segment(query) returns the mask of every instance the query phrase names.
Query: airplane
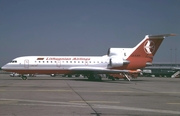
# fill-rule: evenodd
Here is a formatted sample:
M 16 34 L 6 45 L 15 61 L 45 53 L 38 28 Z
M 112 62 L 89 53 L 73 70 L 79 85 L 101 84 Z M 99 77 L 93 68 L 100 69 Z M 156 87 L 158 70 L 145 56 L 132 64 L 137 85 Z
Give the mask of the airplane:
M 164 39 L 165 38 L 169 36 L 175 36 L 175 34 L 164 34 L 162 35 L 146 35 L 144 39 L 134 47 L 132 48 L 109 48 L 107 54 L 103 56 L 28 56 L 18 57 L 6 64 L 2 67 L 2 70 L 10 72 L 13 72 L 21 74 L 21 78 L 24 80 L 28 79 L 27 78 L 26 74 L 82 74 L 87 76 L 89 80 L 95 79 L 99 79 L 101 80 L 100 74 L 124 74 L 125 77 L 129 80 L 130 80 L 127 74 L 132 72 L 134 70 L 140 69 L 152 65 L 153 57 Z

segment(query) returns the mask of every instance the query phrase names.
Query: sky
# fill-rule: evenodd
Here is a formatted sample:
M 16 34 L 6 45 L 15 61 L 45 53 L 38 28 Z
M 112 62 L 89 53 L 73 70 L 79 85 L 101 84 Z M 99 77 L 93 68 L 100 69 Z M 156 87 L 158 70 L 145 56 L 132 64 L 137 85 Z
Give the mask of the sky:
M 99 56 L 107 54 L 108 48 L 114 47 L 125 48 L 133 47 L 139 43 L 146 35 L 152 35 L 172 33 L 178 34 L 176 35 L 178 36 L 166 38 L 161 45 L 156 54 L 153 62 L 180 62 L 180 34 L 180 10 L 180 0 L 0 0 L 0 66 L 2 66 L 16 57 L 25 56 L 39 56 L 43 55 L 62 56 L 71 56 L 75 55 L 86 56 Z

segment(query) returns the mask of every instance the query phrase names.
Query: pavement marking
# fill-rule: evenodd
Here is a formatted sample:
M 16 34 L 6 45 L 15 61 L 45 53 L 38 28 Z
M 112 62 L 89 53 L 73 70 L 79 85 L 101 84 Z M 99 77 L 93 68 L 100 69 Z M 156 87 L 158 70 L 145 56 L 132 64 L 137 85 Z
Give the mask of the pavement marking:
M 0 105 L 5 104 L 13 104 L 19 102 L 16 100 L 0 100 Z
M 118 101 L 68 101 L 71 103 L 87 103 L 85 102 L 92 103 L 107 103 L 112 104 L 110 103 L 117 104 L 121 102 Z
M 9 92 L 15 91 L 13 92 L 23 91 L 28 92 L 29 91 L 42 92 L 74 92 L 71 90 L 65 90 L 61 89 L 57 90 L 53 89 L 44 89 L 30 90 L 7 90 L 3 89 L 1 90 L 0 88 L 0 91 L 5 91 L 3 92 L 7 91 L 5 92 L 11 91 Z M 78 92 L 96 92 L 100 93 L 98 92 L 105 93 L 119 93 L 117 92 L 124 93 L 135 93 L 137 92 L 129 91 L 95 91 L 81 90 L 75 90 Z
M 162 93 L 167 93 L 170 94 L 168 93 L 175 94 L 180 94 L 180 92 L 159 92 Z
M 180 103 L 166 103 L 169 104 L 180 105 Z
M 34 104 L 30 103 L 30 104 L 25 103 L 27 104 L 23 103 L 25 104 L 22 103 L 20 104 L 13 104 L 11 105 L 18 106 L 39 106 L 44 107 L 42 106 L 49 107 L 69 107 L 73 108 L 71 107 L 77 108 L 78 107 L 83 108 L 87 108 L 90 107 L 86 105 L 82 105 L 70 104 Z
M 13 87 L 22 86 L 26 86 L 29 87 L 27 86 L 33 87 L 31 86 L 36 86 L 38 85 L 28 84 L 15 84 L 13 85 L 8 85 L 8 87 Z M 4 86 L 5 85 L 0 85 L 0 86 Z
M 43 107 L 41 106 L 53 107 L 51 106 L 58 107 L 75 107 L 75 108 L 79 107 L 83 108 L 87 108 L 88 106 L 87 104 L 82 102 L 83 103 L 74 103 L 64 102 L 48 101 L 31 100 L 17 99 L 6 99 L 0 98 L 0 100 L 10 101 L 14 101 L 17 103 L 11 104 L 6 104 L 9 105 L 13 105 L 20 106 L 18 105 L 25 106 L 40 106 Z M 92 107 L 95 108 L 105 109 L 122 110 L 134 111 L 145 112 L 152 112 L 157 113 L 174 114 L 179 114 L 180 116 L 180 111 L 165 110 L 159 109 L 142 108 L 134 107 L 119 106 L 107 105 L 92 104 Z M 28 103 L 22 103 L 24 102 L 30 102 Z
M 8 92 L 8 91 L 12 92 L 12 91 L 16 92 L 21 91 L 29 92 L 27 91 L 33 91 L 37 92 L 35 91 L 40 92 L 49 92 L 47 91 L 54 92 L 74 92 L 71 90 L 67 90 L 63 89 L 65 90 L 61 89 L 57 90 L 53 89 L 44 89 L 30 90 L 12 90 L 0 89 L 0 91 Z M 101 90 L 99 91 L 95 91 L 81 90 L 75 90 L 78 92 L 96 92 L 100 93 L 98 92 L 103 93 L 151 93 L 149 92 L 141 92 L 127 91 L 105 91 Z
M 31 91 L 36 92 L 74 92 L 71 90 L 50 90 L 46 89 L 48 90 L 43 89 L 41 90 L 42 89 L 36 90 L 7 90 L 3 89 L 5 90 L 0 90 L 0 92 L 27 92 Z
M 36 91 L 41 92 L 74 92 L 71 90 L 50 90 L 46 89 L 48 90 L 43 89 L 45 90 L 41 89 L 40 90 L 36 90 Z
M 98 108 L 110 109 L 125 110 L 138 111 L 147 112 L 162 113 L 168 114 L 166 113 L 171 114 L 180 114 L 180 111 L 165 110 L 158 109 L 160 110 L 156 109 L 151 109 L 145 108 L 131 107 L 121 106 L 117 106 L 103 105 L 92 105 L 93 107 Z
M 73 103 L 65 102 L 51 101 L 45 101 L 37 100 L 33 100 L 19 99 L 10 99 L 0 98 L 0 100 L 8 101 L 12 101 L 25 102 L 36 103 L 40 103 L 53 104 L 61 104 L 74 105 L 72 104 L 77 105 L 88 105 L 84 103 Z
M 78 92 L 90 92 L 105 93 L 128 93 L 135 94 L 133 93 L 140 94 L 180 94 L 180 92 L 146 92 L 132 91 L 112 91 L 108 90 L 110 91 L 104 90 L 96 90 L 98 91 L 94 90 L 96 91 L 82 90 L 75 90 Z M 0 89 L 0 92 L 30 92 L 28 91 L 35 92 L 74 92 L 72 90 L 64 89 L 42 89 L 32 90 L 34 89 L 30 90 L 12 90 Z
M 134 91 L 106 91 L 102 90 L 98 92 L 102 92 L 113 93 L 119 92 L 124 93 L 132 93 Z

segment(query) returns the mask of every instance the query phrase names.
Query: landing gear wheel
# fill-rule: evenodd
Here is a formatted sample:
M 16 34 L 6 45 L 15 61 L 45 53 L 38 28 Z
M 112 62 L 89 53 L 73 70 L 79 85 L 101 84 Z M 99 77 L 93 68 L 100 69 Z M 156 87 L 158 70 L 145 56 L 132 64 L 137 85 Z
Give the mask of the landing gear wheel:
M 109 76 L 109 80 L 110 79 L 113 81 L 115 81 L 115 78 L 113 76 Z
M 22 76 L 22 78 L 21 76 L 22 80 L 27 80 L 27 76 Z
M 116 81 L 115 80 L 112 76 L 112 81 Z
M 95 78 L 94 76 L 88 76 L 88 80 L 92 81 L 96 79 Z

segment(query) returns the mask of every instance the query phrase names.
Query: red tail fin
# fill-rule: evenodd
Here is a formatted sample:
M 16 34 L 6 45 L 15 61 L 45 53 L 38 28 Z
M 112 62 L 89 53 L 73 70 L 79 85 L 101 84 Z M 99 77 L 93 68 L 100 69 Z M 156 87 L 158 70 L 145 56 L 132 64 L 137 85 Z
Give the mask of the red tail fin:
M 153 59 L 153 57 L 158 49 L 164 38 L 170 36 L 175 36 L 175 34 L 165 34 L 163 35 L 146 35 L 144 39 L 136 46 L 133 49 L 133 53 L 132 51 L 131 55 L 126 59 L 130 61 L 130 63 L 128 67 L 132 69 L 136 69 L 137 67 L 141 68 L 139 67 L 145 67 L 146 65 L 151 63 Z
M 134 48 L 135 51 L 131 54 L 131 56 L 136 55 L 140 55 L 140 57 L 150 56 L 154 56 L 156 52 L 161 44 L 164 38 L 170 36 L 175 36 L 175 34 L 165 34 L 163 35 L 146 35 L 144 39 L 135 47 Z

